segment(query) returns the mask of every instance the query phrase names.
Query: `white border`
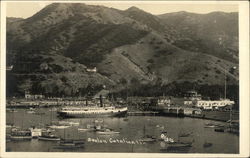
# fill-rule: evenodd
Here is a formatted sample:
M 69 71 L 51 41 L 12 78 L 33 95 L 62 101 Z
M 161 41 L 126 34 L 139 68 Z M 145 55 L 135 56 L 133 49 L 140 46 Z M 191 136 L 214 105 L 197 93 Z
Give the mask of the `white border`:
M 5 60 L 6 56 L 5 52 L 6 38 L 6 30 L 5 26 L 6 22 L 5 18 L 6 16 L 6 3 L 10 3 L 21 2 L 19 1 L 5 1 L 1 3 L 1 52 L 0 57 L 1 63 L 1 70 L 0 74 L 1 80 L 0 85 L 1 91 L 0 96 L 1 120 L 1 136 L 0 157 L 22 157 L 26 158 L 33 157 L 73 157 L 109 157 L 107 158 L 116 157 L 136 157 L 140 158 L 155 157 L 249 157 L 249 109 L 249 70 L 249 7 L 249 2 L 245 1 L 154 1 L 156 2 L 150 1 L 55 1 L 52 2 L 74 3 L 81 3 L 79 2 L 88 3 L 119 3 L 123 4 L 128 3 L 133 4 L 140 3 L 153 4 L 151 3 L 162 4 L 216 4 L 239 4 L 239 55 L 240 61 L 239 65 L 240 69 L 240 129 L 240 154 L 191 154 L 173 154 L 161 153 L 157 154 L 149 153 L 87 153 L 68 153 L 48 152 L 50 153 L 42 152 L 5 152 L 5 98 L 5 87 L 6 83 L 5 78 Z M 21 1 L 22 2 L 43 2 L 44 4 L 45 1 Z M 45 2 L 51 2 L 53 1 L 47 1 Z

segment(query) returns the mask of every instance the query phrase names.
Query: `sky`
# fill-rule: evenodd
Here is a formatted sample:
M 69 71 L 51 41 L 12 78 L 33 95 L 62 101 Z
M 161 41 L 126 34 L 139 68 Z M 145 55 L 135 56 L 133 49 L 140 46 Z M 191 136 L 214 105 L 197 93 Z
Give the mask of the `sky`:
M 184 11 L 203 14 L 215 11 L 232 12 L 237 12 L 238 10 L 238 6 L 234 4 L 221 4 L 223 3 L 211 4 L 212 3 L 206 4 L 202 3 L 196 4 L 188 3 L 186 4 L 174 2 L 175 3 L 168 3 L 160 1 L 156 2 L 145 1 L 142 3 L 143 2 L 127 1 L 128 2 L 122 1 L 112 1 L 100 2 L 102 1 L 96 2 L 84 1 L 85 4 L 94 5 L 102 5 L 108 7 L 116 8 L 117 9 L 124 10 L 132 6 L 138 7 L 139 8 L 145 11 L 155 15 L 167 13 L 172 12 Z M 13 2 L 9 1 L 11 2 L 7 2 L 6 9 L 6 13 L 7 17 L 16 17 L 27 18 L 33 15 L 37 12 L 39 11 L 47 5 L 53 3 L 51 2 L 46 1 L 34 2 Z

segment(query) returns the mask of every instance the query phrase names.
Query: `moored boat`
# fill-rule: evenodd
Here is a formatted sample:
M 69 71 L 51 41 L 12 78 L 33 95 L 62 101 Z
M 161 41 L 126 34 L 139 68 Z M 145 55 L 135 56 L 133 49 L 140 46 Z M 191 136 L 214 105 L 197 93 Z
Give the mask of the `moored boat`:
M 215 128 L 214 131 L 217 132 L 224 132 L 224 128 Z
M 43 135 L 38 137 L 38 140 L 53 141 L 59 141 L 60 139 L 61 138 L 55 135 L 51 135 L 53 134 L 49 135 Z
M 107 105 L 103 104 L 102 98 L 100 95 L 100 106 L 96 104 L 96 106 L 88 106 L 86 100 L 86 106 L 78 107 L 80 106 L 70 107 L 65 107 L 57 111 L 57 112 L 60 117 L 67 118 L 67 117 L 72 118 L 77 117 L 75 118 L 82 117 L 121 117 L 126 115 L 128 110 L 127 107 L 113 106 L 110 104 Z
M 169 143 L 169 144 L 168 148 L 173 149 L 175 149 L 187 147 L 192 147 L 192 142 L 175 142 L 173 143 Z
M 37 128 L 33 127 L 34 128 L 30 128 L 28 129 L 32 132 L 31 133 L 32 138 L 36 138 L 42 135 L 42 129 L 41 128 Z
M 53 141 L 59 141 L 60 140 L 60 136 L 59 138 L 55 133 L 54 135 L 51 131 L 50 133 L 50 130 L 43 130 L 40 136 L 38 136 L 38 140 Z
M 97 127 L 95 125 L 87 124 L 87 127 L 85 128 L 78 128 L 78 131 L 84 132 L 95 131 L 97 130 Z
M 60 121 L 58 122 L 60 126 L 61 125 L 72 126 L 79 126 L 80 123 L 79 122 L 67 121 Z
M 180 132 L 179 137 L 188 137 L 193 133 L 191 132 L 187 133 L 181 133 Z
M 148 142 L 148 143 L 157 141 L 157 138 L 153 136 L 147 135 L 146 136 L 140 139 L 140 141 L 144 142 Z
M 212 146 L 214 144 L 207 142 L 206 141 L 203 145 L 204 148 L 207 148 Z
M 50 127 L 48 128 L 57 129 L 63 129 L 71 127 L 68 125 L 51 125 L 47 127 Z
M 111 116 L 118 117 L 125 116 L 125 115 L 127 112 L 127 107 L 116 107 L 112 106 L 108 107 L 88 106 L 90 107 L 74 107 L 62 108 L 62 109 L 58 111 L 59 116 L 64 117 L 113 117 Z
M 84 140 L 61 140 L 56 147 L 55 145 L 54 148 L 59 149 L 71 149 L 80 148 L 84 147 Z
M 32 138 L 31 131 L 29 130 L 14 130 L 16 131 L 11 131 L 10 138 L 12 140 L 31 140 Z
M 215 128 L 217 126 L 214 124 L 210 123 L 206 123 L 204 127 L 205 128 Z
M 28 114 L 35 114 L 35 111 L 31 110 L 27 111 Z
M 103 128 L 105 129 L 98 130 L 96 133 L 104 135 L 110 135 L 115 134 L 119 134 L 120 132 L 112 130 L 113 129 L 107 128 Z

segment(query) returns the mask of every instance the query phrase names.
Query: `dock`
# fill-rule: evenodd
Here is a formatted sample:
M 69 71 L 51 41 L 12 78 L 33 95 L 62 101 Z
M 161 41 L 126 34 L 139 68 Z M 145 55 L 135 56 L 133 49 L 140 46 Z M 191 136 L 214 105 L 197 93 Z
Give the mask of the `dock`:
M 129 114 L 127 115 L 132 116 L 154 116 L 159 115 L 159 112 L 153 111 L 132 111 L 127 113 Z

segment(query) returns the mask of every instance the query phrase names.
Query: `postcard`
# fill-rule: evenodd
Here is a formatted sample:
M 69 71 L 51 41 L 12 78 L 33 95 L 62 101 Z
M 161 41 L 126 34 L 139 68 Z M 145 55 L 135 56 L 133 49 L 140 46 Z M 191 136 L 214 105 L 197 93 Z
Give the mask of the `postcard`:
M 1 7 L 1 157 L 66 157 L 71 156 L 84 157 L 249 157 L 249 27 L 248 2 L 240 1 L 2 1 Z

